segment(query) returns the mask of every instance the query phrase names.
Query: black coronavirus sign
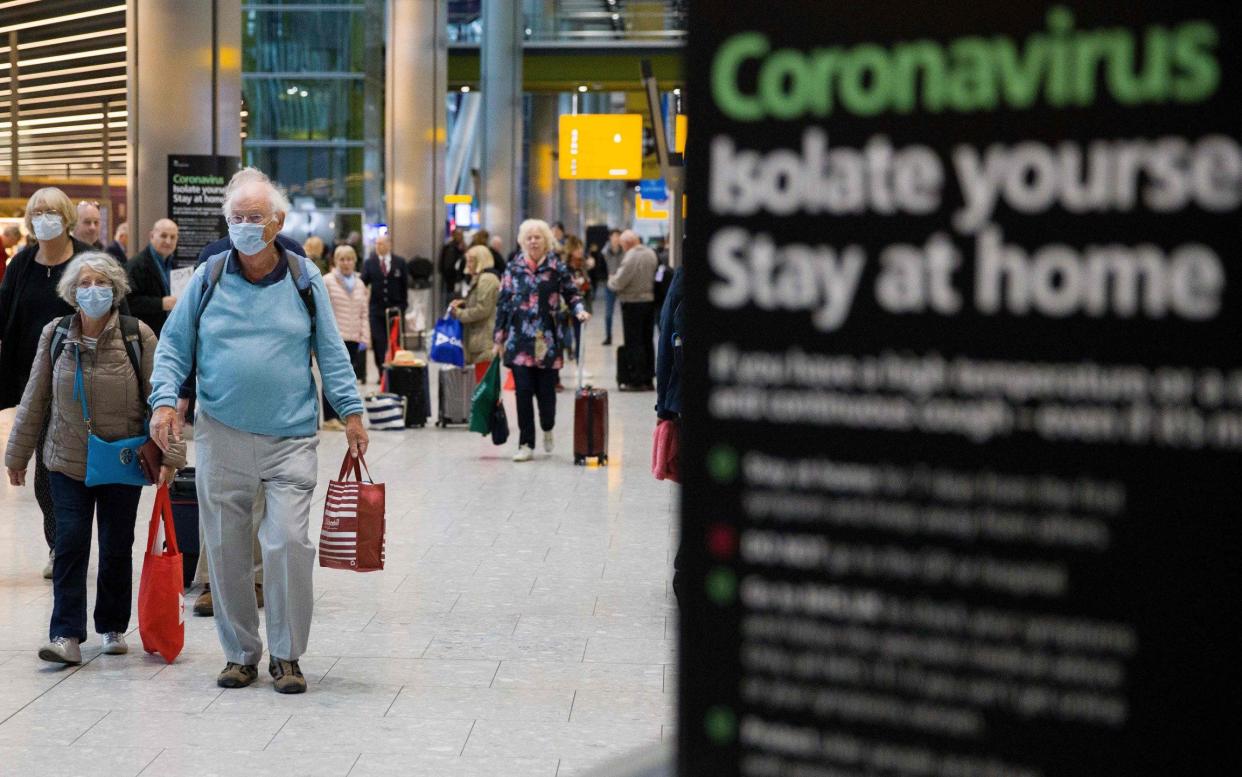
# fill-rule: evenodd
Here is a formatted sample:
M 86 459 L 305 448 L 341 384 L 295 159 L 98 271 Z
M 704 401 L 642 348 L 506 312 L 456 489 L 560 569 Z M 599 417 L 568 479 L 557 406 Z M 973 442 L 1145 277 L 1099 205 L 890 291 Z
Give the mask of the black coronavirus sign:
M 222 209 L 225 188 L 229 180 L 240 168 L 240 158 L 228 156 L 194 155 L 168 155 L 168 217 L 179 226 L 179 237 L 175 260 L 177 267 L 193 266 L 200 251 L 209 244 L 228 234 Z
M 687 108 L 694 126 L 688 157 L 689 202 L 684 467 L 680 773 L 686 777 L 1081 777 L 1236 774 L 1238 569 L 1242 490 L 1242 30 L 1229 4 L 1199 2 L 981 3 L 849 3 L 692 1 Z

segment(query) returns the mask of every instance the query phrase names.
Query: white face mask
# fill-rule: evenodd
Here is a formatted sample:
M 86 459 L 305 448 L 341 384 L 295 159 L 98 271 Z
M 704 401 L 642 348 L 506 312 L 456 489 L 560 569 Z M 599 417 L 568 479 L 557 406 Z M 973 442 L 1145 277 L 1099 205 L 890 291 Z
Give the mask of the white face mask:
M 60 215 L 55 213 L 46 213 L 31 219 L 36 238 L 39 240 L 52 240 L 57 238 L 64 233 L 64 224 Z

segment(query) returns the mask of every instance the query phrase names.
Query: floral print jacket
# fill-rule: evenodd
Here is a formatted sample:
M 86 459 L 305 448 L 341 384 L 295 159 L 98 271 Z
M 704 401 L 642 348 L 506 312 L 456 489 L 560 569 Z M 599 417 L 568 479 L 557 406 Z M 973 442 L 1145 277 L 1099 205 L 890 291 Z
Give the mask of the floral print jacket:
M 507 263 L 501 284 L 494 335 L 495 342 L 504 346 L 503 363 L 507 366 L 526 366 L 560 370 L 562 364 L 562 345 L 557 323 L 557 314 L 563 300 L 575 316 L 585 310 L 579 291 L 568 268 L 556 254 L 549 252 L 534 271 L 524 254 L 519 254 Z

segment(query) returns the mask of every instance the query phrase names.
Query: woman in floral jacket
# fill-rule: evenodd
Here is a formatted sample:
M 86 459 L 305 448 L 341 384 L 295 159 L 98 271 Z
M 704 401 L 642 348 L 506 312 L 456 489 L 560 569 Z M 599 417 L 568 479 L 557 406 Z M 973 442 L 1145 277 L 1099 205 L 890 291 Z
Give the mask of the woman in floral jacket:
M 556 318 L 562 299 L 580 322 L 590 319 L 569 270 L 556 254 L 549 251 L 554 239 L 546 221 L 530 219 L 520 225 L 518 238 L 522 251 L 509 261 L 502 280 L 497 310 L 494 352 L 514 374 L 519 431 L 519 448 L 513 461 L 522 462 L 532 460 L 534 447 L 534 401 L 537 397 L 545 452 L 553 451 L 553 429 L 555 421 L 557 374 L 562 365 L 562 344 Z

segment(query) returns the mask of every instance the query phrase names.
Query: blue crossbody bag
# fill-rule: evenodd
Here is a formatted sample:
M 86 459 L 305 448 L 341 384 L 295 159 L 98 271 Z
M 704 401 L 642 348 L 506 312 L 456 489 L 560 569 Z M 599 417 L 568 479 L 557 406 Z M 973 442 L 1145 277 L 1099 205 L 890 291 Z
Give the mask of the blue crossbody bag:
M 140 448 L 149 441 L 148 420 L 144 420 L 144 431 L 143 435 L 114 441 L 106 441 L 94 434 L 84 384 L 80 347 L 74 346 L 76 369 L 74 385 L 74 394 L 81 402 L 83 416 L 88 432 L 85 486 L 90 487 L 113 484 L 143 486 L 151 484 L 142 466 Z

